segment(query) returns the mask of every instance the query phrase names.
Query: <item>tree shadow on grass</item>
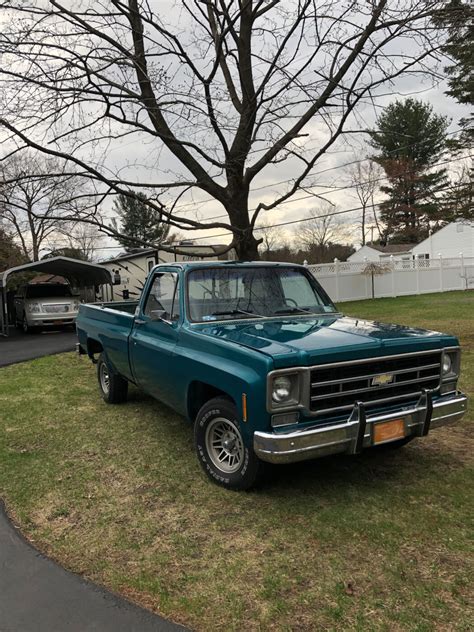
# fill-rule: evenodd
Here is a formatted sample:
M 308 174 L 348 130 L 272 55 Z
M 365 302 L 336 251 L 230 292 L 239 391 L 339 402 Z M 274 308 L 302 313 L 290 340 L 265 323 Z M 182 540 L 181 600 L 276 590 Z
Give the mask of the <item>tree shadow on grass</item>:
M 367 491 L 379 489 L 382 494 L 393 488 L 403 488 L 419 481 L 430 481 L 434 475 L 438 478 L 465 467 L 463 461 L 457 453 L 455 447 L 451 450 L 437 442 L 435 431 L 430 437 L 416 439 L 408 445 L 395 449 L 370 448 L 355 456 L 342 454 L 285 465 L 266 465 L 266 473 L 263 483 L 252 494 L 275 496 L 282 499 L 299 492 L 316 493 L 329 496 L 342 493 L 349 488 Z M 183 449 L 192 451 L 192 427 L 188 421 L 163 404 L 134 387 L 130 393 L 128 405 L 135 407 L 139 404 L 148 420 L 150 434 L 155 434 L 158 423 L 161 431 L 172 435 L 174 446 L 178 440 L 177 452 L 183 455 Z
M 464 467 L 463 461 L 457 457 L 455 452 L 443 452 L 438 449 L 435 438 L 416 440 L 409 445 L 393 450 L 366 449 L 361 454 L 353 456 L 341 454 L 318 459 L 285 465 L 270 466 L 265 487 L 267 492 L 284 496 L 294 493 L 296 489 L 307 491 L 318 489 L 322 493 L 333 493 L 347 487 L 363 490 L 378 489 L 382 492 L 394 487 L 405 489 L 414 483 L 431 480 L 434 474 L 438 479 Z

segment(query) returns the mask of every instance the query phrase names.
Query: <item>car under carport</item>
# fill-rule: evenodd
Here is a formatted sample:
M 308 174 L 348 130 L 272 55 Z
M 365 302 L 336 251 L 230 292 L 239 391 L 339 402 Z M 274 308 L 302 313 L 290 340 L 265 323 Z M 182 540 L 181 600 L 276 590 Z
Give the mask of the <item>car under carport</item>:
M 77 288 L 83 288 L 97 286 L 103 286 L 104 290 L 110 293 L 108 298 L 113 301 L 113 285 L 110 271 L 101 265 L 65 257 L 55 257 L 25 264 L 5 270 L 0 277 L 0 335 L 8 337 L 11 324 L 7 297 L 8 283 L 13 275 L 30 272 L 44 273 L 63 277 L 72 285 Z

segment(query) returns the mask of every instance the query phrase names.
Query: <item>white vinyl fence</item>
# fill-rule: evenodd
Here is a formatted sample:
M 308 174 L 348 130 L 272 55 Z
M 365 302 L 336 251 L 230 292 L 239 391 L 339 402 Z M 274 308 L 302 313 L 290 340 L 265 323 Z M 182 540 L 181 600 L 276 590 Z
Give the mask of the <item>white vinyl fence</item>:
M 348 262 L 341 262 L 336 259 L 332 264 L 305 264 L 334 301 L 339 302 L 372 298 L 372 283 L 375 298 L 390 297 L 457 290 L 474 289 L 474 257 L 444 258 L 440 257 L 431 259 L 397 260 L 392 257 L 377 263 L 385 270 L 382 274 L 371 274 L 369 264 L 375 263 L 370 261 Z

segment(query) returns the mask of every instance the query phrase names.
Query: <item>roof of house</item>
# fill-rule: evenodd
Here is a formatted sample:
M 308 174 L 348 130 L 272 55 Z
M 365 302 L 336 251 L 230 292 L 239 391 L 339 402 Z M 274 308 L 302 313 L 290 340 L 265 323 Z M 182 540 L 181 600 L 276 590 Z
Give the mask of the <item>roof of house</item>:
M 124 260 L 129 260 L 134 258 L 146 256 L 150 255 L 150 256 L 159 251 L 159 248 L 147 248 L 128 253 L 127 252 L 119 254 L 115 257 L 105 260 L 99 262 L 102 264 L 112 263 Z M 177 251 L 188 250 L 209 249 L 217 253 L 221 249 L 225 248 L 227 246 L 220 244 L 193 244 L 185 243 L 181 244 L 178 243 L 170 245 L 175 247 Z
M 377 244 L 367 243 L 366 245 L 371 248 L 380 252 L 389 254 L 410 252 L 416 244 L 409 244 L 405 243 L 399 244 L 390 243 L 384 246 Z

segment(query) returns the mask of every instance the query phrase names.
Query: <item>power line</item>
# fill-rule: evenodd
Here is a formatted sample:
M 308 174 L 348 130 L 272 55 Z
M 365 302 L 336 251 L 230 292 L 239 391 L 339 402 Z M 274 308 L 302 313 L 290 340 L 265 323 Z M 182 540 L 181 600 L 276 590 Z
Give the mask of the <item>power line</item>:
M 377 208 L 378 204 L 370 204 L 372 205 L 361 206 L 333 212 L 318 216 L 312 216 L 295 220 L 291 220 L 266 226 L 259 226 L 254 228 L 255 232 L 269 228 L 273 228 L 297 224 L 310 221 L 349 213 L 357 211 Z M 193 242 L 202 240 L 203 239 L 215 238 L 224 236 L 227 237 L 230 231 L 216 235 L 197 237 L 192 239 Z M 439 189 L 435 192 L 441 192 L 456 189 L 465 186 L 464 182 L 459 184 L 447 186 Z M 120 246 L 95 247 L 94 250 L 99 250 L 120 249 Z M 55 242 L 55 248 L 57 248 L 60 242 Z M 66 246 L 70 246 L 69 242 Z
M 366 206 L 359 206 L 354 208 L 350 208 L 343 211 L 335 211 L 331 213 L 327 213 L 326 215 L 318 215 L 310 217 L 306 217 L 299 219 L 291 220 L 287 222 L 281 222 L 278 224 L 270 224 L 267 226 L 256 226 L 254 229 L 255 232 L 269 228 L 278 228 L 282 226 L 289 226 L 293 224 L 299 224 L 303 222 L 309 222 L 316 219 L 322 219 L 327 217 L 331 217 L 335 215 L 342 215 L 345 213 L 352 213 L 355 211 L 360 211 L 364 209 L 372 209 L 377 208 L 378 204 L 369 204 Z M 463 184 L 457 184 L 452 186 L 439 189 L 440 192 L 445 191 L 465 185 Z M 227 236 L 229 233 L 222 233 L 218 235 L 211 235 L 211 238 Z M 209 239 L 209 237 L 198 237 L 192 240 L 197 241 L 203 239 Z
M 471 155 L 466 157 L 465 156 L 442 161 L 431 166 L 431 168 L 454 162 L 457 162 L 473 156 Z M 359 185 L 349 185 L 336 189 L 332 189 L 318 193 L 317 196 L 320 196 L 332 193 L 336 190 L 340 190 L 356 188 Z M 284 203 L 288 204 L 311 198 L 315 197 L 317 194 L 310 194 L 296 198 L 292 198 Z M 211 221 L 217 219 L 227 218 L 228 214 L 224 214 L 216 216 L 211 216 L 204 221 Z M 266 212 L 277 209 L 277 206 L 270 209 L 262 209 L 262 212 Z M 410 173 L 410 170 L 408 170 L 398 175 L 406 175 Z M 370 179 L 369 181 L 362 182 L 359 184 L 365 184 L 371 182 Z M 380 180 L 384 180 L 388 178 L 386 176 L 379 179 Z M 253 212 L 257 208 L 253 208 L 248 211 Z
M 366 184 L 387 179 L 386 175 L 374 180 L 367 180 L 356 184 L 337 187 L 318 193 L 319 197 L 336 191 L 345 190 L 356 188 L 361 184 Z M 312 175 L 317 175 L 329 171 L 347 166 L 364 162 L 371 159 L 365 158 L 325 169 Z M 474 155 L 463 156 L 442 161 L 431 166 L 431 168 L 471 158 L 474 156 Z M 367 205 L 341 211 L 334 212 L 333 214 L 337 215 L 369 208 L 376 208 L 378 205 Z M 277 224 L 273 226 L 277 227 L 317 219 L 317 216 L 313 218 L 306 218 Z M 284 203 L 288 204 L 312 198 L 317 194 L 309 194 L 296 198 L 292 198 Z M 226 233 L 197 237 L 193 238 L 193 241 L 199 241 L 205 239 L 214 238 L 222 236 L 228 236 L 230 230 Z M 228 214 L 223 214 L 216 216 L 212 216 L 204 221 L 211 221 L 217 219 L 227 218 Z M 116 249 L 120 249 L 120 246 L 111 246 L 107 247 L 98 247 L 94 250 Z M 437 192 L 440 192 L 464 185 L 463 184 L 440 188 Z M 278 206 L 270 209 L 261 209 L 265 212 L 277 210 Z M 257 227 L 253 230 L 261 230 L 272 226 L 270 226 Z M 63 247 L 69 247 L 70 243 L 63 242 Z M 293 180 L 287 180 L 274 184 L 276 185 L 286 182 L 290 182 Z M 251 208 L 248 212 L 254 212 L 257 208 Z M 449 135 L 451 135 L 463 130 L 456 130 Z M 417 145 L 416 144 L 404 146 L 405 148 Z M 54 242 L 57 249 L 59 242 Z M 408 169 L 404 174 L 411 173 Z M 208 231 L 213 229 L 204 229 Z M 329 214 L 324 217 L 332 215 Z
M 306 177 L 320 175 L 324 173 L 369 161 L 369 157 L 351 161 L 323 169 L 316 172 L 309 172 Z M 274 187 L 293 182 L 297 179 L 296 178 L 292 178 L 265 185 L 251 189 L 250 193 L 272 187 Z M 179 211 L 198 204 L 204 204 L 211 201 L 216 201 L 212 197 L 207 200 L 196 202 L 191 202 L 180 205 L 175 210 Z M 393 150 L 388 153 L 396 153 L 402 150 L 421 145 L 431 141 L 427 139 L 424 141 L 405 145 Z M 451 136 L 462 131 L 463 129 L 459 128 L 446 134 L 446 136 Z M 215 217 L 207 218 L 206 222 L 210 219 L 215 219 Z M 183 212 L 193 212 L 193 208 L 192 210 Z M 308 151 L 313 151 L 312 149 Z

